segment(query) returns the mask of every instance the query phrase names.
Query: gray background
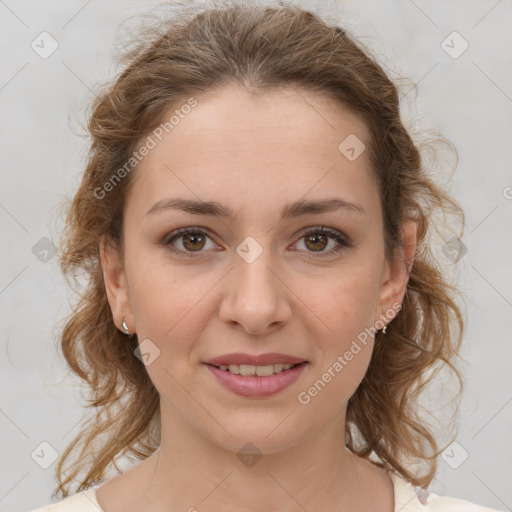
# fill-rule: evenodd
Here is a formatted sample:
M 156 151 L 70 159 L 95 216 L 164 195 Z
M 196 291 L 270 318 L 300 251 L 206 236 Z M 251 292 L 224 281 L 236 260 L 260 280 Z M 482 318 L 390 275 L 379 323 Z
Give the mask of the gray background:
M 28 510 L 49 503 L 54 481 L 51 450 L 43 441 L 61 452 L 76 433 L 84 411 L 76 378 L 68 377 L 65 364 L 56 351 L 59 322 L 68 312 L 70 295 L 51 250 L 51 240 L 58 241 L 61 223 L 59 204 L 78 186 L 86 151 L 86 141 L 75 134 L 94 85 L 116 73 L 114 42 L 120 21 L 148 10 L 151 2 L 109 1 L 28 1 L 0 0 L 1 67 L 0 72 L 0 139 L 2 143 L 0 205 L 2 235 L 0 281 L 1 368 L 0 426 L 1 430 L 0 511 Z M 511 241 L 512 181 L 510 170 L 510 149 L 512 138 L 511 0 L 462 1 L 362 0 L 338 2 L 297 2 L 335 19 L 375 52 L 387 69 L 418 84 L 417 90 L 410 89 L 404 97 L 413 102 L 405 108 L 418 129 L 437 129 L 454 143 L 459 153 L 458 169 L 450 189 L 466 211 L 466 227 L 463 241 L 468 250 L 458 262 L 442 261 L 447 270 L 454 271 L 468 297 L 467 329 L 462 353 L 468 363 L 465 369 L 466 384 L 457 443 L 439 461 L 439 472 L 431 487 L 437 493 L 459 497 L 501 510 L 512 510 L 512 391 L 510 367 L 512 348 L 510 341 L 512 305 Z M 44 60 L 30 46 L 43 31 L 49 32 L 59 45 L 53 54 Z M 454 59 L 466 40 L 470 47 Z M 455 30 L 464 39 L 447 38 Z M 45 470 L 35 462 L 52 464 Z

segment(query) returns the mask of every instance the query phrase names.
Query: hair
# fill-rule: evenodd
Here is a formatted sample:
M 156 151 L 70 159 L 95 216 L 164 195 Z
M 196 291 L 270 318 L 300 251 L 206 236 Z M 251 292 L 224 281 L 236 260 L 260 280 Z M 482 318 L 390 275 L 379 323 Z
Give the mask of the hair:
M 133 355 L 138 345 L 137 335 L 128 338 L 115 326 L 107 298 L 100 258 L 100 240 L 123 251 L 123 206 L 137 167 L 130 172 L 118 173 L 144 138 L 162 123 L 170 109 L 184 104 L 191 98 L 217 91 L 230 84 L 237 84 L 252 94 L 264 94 L 286 86 L 319 93 L 357 114 L 365 123 L 370 133 L 366 151 L 379 189 L 384 225 L 385 256 L 391 260 L 403 243 L 400 227 L 407 218 L 417 219 L 417 249 L 401 309 L 385 333 L 377 332 L 369 369 L 347 405 L 345 441 L 348 449 L 378 466 L 399 474 L 415 485 L 427 487 L 437 472 L 437 457 L 441 452 L 432 429 L 421 417 L 420 396 L 443 365 L 456 376 L 462 390 L 462 378 L 454 362 L 461 346 L 464 322 L 456 297 L 461 291 L 449 282 L 427 240 L 436 227 L 434 213 L 451 211 L 465 218 L 460 205 L 429 176 L 429 169 L 401 119 L 398 89 L 374 58 L 342 28 L 301 7 L 232 4 L 198 10 L 184 9 L 155 26 L 151 37 L 145 36 L 123 54 L 123 70 L 94 97 L 87 127 L 91 140 L 86 167 L 80 184 L 67 210 L 58 263 L 67 279 L 81 269 L 87 277 L 86 285 L 80 289 L 77 303 L 65 321 L 59 341 L 66 362 L 91 393 L 88 406 L 95 411 L 61 456 L 56 469 L 58 484 L 53 496 L 66 497 L 73 482 L 79 484 L 77 491 L 85 490 L 104 478 L 106 469 L 124 455 L 144 460 L 160 446 L 160 397 L 141 361 Z M 81 445 L 80 452 L 64 478 L 64 464 Z M 421 474 L 406 461 L 425 461 L 428 469 Z M 121 177 L 106 193 L 98 194 L 117 172 Z

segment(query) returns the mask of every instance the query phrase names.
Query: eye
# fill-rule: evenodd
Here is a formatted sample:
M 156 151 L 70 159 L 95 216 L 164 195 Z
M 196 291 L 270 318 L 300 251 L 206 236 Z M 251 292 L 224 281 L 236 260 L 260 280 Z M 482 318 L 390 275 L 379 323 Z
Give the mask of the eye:
M 351 247 L 350 241 L 339 231 L 321 226 L 319 226 L 302 233 L 301 240 L 306 248 L 306 252 L 319 254 L 311 254 L 312 257 L 321 257 L 338 253 L 346 248 Z M 178 230 L 165 237 L 161 243 L 171 252 L 188 257 L 196 257 L 201 255 L 206 245 L 206 241 L 211 239 L 207 232 L 202 229 L 191 227 L 187 227 Z M 327 251 L 325 249 L 329 244 L 329 239 L 334 241 L 334 247 Z M 178 240 L 182 248 L 173 248 Z
M 171 252 L 188 257 L 196 257 L 196 253 L 201 253 L 205 245 L 206 239 L 210 239 L 209 235 L 204 231 L 200 229 L 191 227 L 187 227 L 171 233 L 170 237 L 166 237 L 162 242 L 162 245 L 166 246 Z M 180 244 L 184 249 L 177 250 L 172 247 L 175 241 L 181 239 Z
M 351 246 L 350 241 L 339 231 L 321 226 L 318 226 L 304 233 L 300 240 L 302 241 L 308 252 L 319 253 L 317 254 L 311 254 L 312 257 L 320 257 L 335 254 Z M 329 238 L 334 242 L 334 247 L 330 250 L 324 250 L 329 244 Z

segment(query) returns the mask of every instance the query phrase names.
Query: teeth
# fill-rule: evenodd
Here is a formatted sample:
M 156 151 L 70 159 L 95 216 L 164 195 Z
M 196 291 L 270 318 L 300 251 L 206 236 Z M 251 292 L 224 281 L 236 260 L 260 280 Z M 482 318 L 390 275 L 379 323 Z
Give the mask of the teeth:
M 240 374 L 240 369 L 239 365 L 229 365 L 228 368 L 230 372 L 236 374 Z
M 259 376 L 261 377 L 268 376 L 288 370 L 295 365 L 290 364 L 286 364 L 278 363 L 279 364 L 261 366 L 247 365 L 219 365 L 221 370 L 229 371 L 231 373 L 244 376 Z

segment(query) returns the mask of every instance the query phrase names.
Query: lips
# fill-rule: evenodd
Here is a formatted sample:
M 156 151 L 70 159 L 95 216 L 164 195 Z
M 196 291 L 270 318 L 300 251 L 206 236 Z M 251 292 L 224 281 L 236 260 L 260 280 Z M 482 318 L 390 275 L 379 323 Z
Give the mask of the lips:
M 232 353 L 219 356 L 209 360 L 205 363 L 218 367 L 222 366 L 237 365 L 264 366 L 279 364 L 286 364 L 295 365 L 306 361 L 305 359 L 298 357 L 277 353 L 269 353 L 257 355 L 254 355 L 242 353 Z
M 224 388 L 234 393 L 244 397 L 257 398 L 262 398 L 277 394 L 292 385 L 306 370 L 308 363 L 305 361 L 294 365 L 290 369 L 281 371 L 270 375 L 250 375 L 244 370 L 245 375 L 233 373 L 224 369 L 211 364 L 204 364 L 209 371 Z M 245 369 L 254 368 L 258 368 L 262 369 L 273 368 L 273 366 L 260 366 L 256 367 L 248 365 Z M 238 365 L 230 365 L 229 368 L 239 368 Z M 239 367 L 244 368 L 244 364 Z
M 267 397 L 278 393 L 294 383 L 306 369 L 309 362 L 302 358 L 279 353 L 269 353 L 254 355 L 243 353 L 232 353 L 216 357 L 205 362 L 205 366 L 216 378 L 221 385 L 232 392 L 245 397 Z

